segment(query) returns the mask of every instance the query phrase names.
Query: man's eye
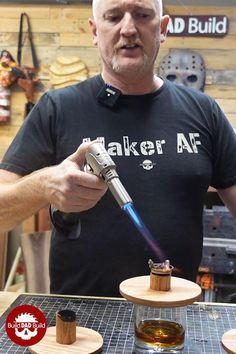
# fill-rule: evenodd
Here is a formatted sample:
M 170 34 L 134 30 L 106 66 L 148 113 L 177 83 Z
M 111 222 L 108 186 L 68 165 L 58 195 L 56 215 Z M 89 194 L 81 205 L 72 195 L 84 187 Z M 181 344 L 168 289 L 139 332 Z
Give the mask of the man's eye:
M 121 16 L 117 15 L 110 15 L 106 17 L 107 21 L 111 22 L 112 23 L 116 23 L 120 21 Z
M 149 14 L 143 13 L 142 14 L 141 12 L 140 17 L 144 18 L 148 18 L 149 16 Z
M 135 16 L 136 18 L 142 20 L 146 20 L 150 18 L 150 14 L 148 13 L 136 13 Z

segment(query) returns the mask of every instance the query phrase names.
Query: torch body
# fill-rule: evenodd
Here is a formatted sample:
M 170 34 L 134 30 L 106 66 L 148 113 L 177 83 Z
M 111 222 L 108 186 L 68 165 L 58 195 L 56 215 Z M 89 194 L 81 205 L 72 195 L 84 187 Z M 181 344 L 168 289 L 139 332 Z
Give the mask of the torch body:
M 116 171 L 116 166 L 114 162 L 104 147 L 101 143 L 94 143 L 89 146 L 86 152 L 86 159 L 87 163 L 85 167 L 85 171 L 92 173 L 102 178 L 107 185 L 116 200 L 121 208 L 128 203 L 132 203 L 132 200 L 128 193 L 121 182 L 119 177 Z

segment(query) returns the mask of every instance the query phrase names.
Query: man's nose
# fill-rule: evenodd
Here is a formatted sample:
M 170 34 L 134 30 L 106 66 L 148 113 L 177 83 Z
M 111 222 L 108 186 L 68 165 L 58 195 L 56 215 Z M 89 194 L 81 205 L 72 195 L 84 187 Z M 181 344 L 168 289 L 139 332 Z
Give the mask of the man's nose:
M 121 29 L 120 31 L 121 35 L 127 36 L 131 36 L 135 34 L 136 34 L 137 30 L 136 28 L 135 21 L 130 13 L 126 13 L 123 18 L 121 24 Z

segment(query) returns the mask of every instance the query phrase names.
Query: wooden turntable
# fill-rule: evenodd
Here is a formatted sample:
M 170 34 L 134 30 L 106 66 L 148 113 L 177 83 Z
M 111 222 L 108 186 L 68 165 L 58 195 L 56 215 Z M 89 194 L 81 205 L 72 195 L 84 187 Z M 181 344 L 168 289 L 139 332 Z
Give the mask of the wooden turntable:
M 221 341 L 224 349 L 225 349 L 227 353 L 232 354 L 236 354 L 236 329 L 232 329 L 225 333 L 224 334 Z
M 91 354 L 100 353 L 102 349 L 103 343 L 103 339 L 101 335 L 97 332 L 89 328 L 81 327 L 76 326 L 76 316 L 75 312 L 71 310 L 66 309 L 56 312 L 56 326 L 48 328 L 45 335 L 42 340 L 38 343 L 29 347 L 29 351 L 34 354 L 74 354 Z

